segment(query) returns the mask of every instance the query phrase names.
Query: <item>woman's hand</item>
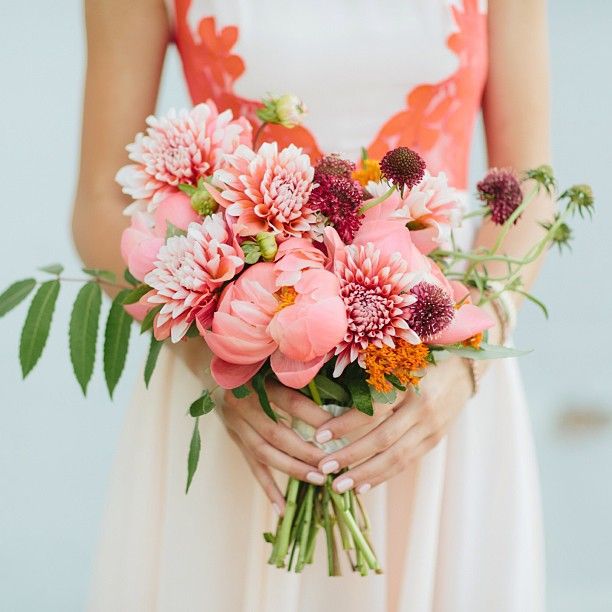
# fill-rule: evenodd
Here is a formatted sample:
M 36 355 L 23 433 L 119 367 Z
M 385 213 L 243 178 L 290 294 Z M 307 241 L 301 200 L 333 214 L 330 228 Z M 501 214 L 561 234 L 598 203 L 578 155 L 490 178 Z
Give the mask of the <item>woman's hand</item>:
M 429 369 L 421 384 L 421 393 L 407 392 L 385 411 L 383 406 L 377 406 L 375 413 L 380 415 L 369 432 L 340 450 L 323 458 L 318 465 L 323 474 L 335 473 L 350 466 L 356 466 L 336 478 L 333 486 L 336 491 L 341 492 L 354 488 L 360 493 L 364 493 L 372 487 L 384 482 L 403 470 L 413 461 L 434 447 L 444 436 L 450 423 L 472 394 L 472 381 L 466 364 L 459 358 L 454 357 Z M 320 441 L 344 437 L 355 429 L 368 426 L 368 420 L 373 418 L 352 409 L 343 415 L 328 421 L 317 431 L 316 438 Z
M 225 393 L 223 406 L 218 411 L 230 435 L 245 457 L 254 475 L 261 485 L 276 511 L 281 515 L 284 511 L 284 497 L 275 481 L 270 468 L 274 468 L 298 479 L 322 486 L 326 477 L 318 470 L 317 466 L 325 456 L 324 452 L 312 444 L 306 442 L 281 419 L 276 423 L 263 412 L 255 393 L 251 393 L 247 398 L 238 399 L 229 391 Z M 267 389 L 270 400 L 276 411 L 301 420 L 316 428 L 329 420 L 329 415 L 313 402 L 300 393 L 276 383 L 270 383 Z

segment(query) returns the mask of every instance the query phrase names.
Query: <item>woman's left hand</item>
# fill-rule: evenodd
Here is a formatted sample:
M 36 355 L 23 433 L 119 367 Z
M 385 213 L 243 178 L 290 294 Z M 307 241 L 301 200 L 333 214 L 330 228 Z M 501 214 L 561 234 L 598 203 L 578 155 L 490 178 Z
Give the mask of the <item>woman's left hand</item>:
M 473 392 L 473 384 L 467 365 L 459 358 L 453 357 L 429 369 L 421 383 L 419 395 L 409 390 L 386 410 L 391 412 L 382 422 L 378 419 L 375 427 L 342 449 L 327 456 L 319 462 L 319 468 L 324 474 L 335 473 L 346 467 L 355 466 L 336 478 L 333 487 L 339 493 L 355 488 L 358 493 L 363 493 L 402 471 L 413 461 L 434 447 L 444 436 L 450 423 L 463 407 Z M 343 415 L 329 420 L 318 429 L 317 440 L 336 439 L 347 436 L 356 430 L 367 426 L 370 417 L 356 410 L 351 410 Z M 384 405 L 376 405 L 375 414 L 384 413 Z

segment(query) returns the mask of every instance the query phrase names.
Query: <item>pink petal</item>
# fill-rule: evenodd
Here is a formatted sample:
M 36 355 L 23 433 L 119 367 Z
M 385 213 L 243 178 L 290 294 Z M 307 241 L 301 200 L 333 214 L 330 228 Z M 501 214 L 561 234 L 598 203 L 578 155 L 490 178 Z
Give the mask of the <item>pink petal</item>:
M 247 364 L 252 364 L 268 357 L 277 347 L 276 343 L 271 339 L 259 342 L 248 341 L 240 338 L 224 335 L 220 333 L 216 333 L 209 330 L 204 330 L 204 339 L 211 350 L 219 357 L 231 363 L 244 365 Z
M 314 378 L 325 361 L 326 357 L 325 355 L 307 362 L 296 361 L 287 357 L 277 350 L 271 356 L 270 364 L 273 370 L 282 384 L 297 389 L 304 387 Z
M 449 344 L 454 344 L 468 339 L 494 325 L 494 320 L 482 309 L 471 304 L 464 304 L 455 313 L 455 317 L 449 326 L 442 331 L 433 339 L 433 343 L 442 345 Z
M 227 362 L 216 356 L 211 360 L 211 373 L 215 381 L 224 389 L 233 389 L 247 383 L 257 372 L 261 367 L 265 361 L 264 360 L 251 364 L 239 365 Z

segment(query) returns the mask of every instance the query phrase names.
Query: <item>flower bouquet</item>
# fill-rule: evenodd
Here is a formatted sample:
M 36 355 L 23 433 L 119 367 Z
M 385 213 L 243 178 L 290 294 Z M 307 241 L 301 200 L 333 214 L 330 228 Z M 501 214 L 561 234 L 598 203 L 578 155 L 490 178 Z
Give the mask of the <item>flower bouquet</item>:
M 509 293 L 518 292 L 545 308 L 521 286 L 521 270 L 552 244 L 564 245 L 569 240 L 569 217 L 591 211 L 594 199 L 588 186 L 574 186 L 558 196 L 561 211 L 542 226 L 542 238 L 521 258 L 508 257 L 503 250 L 506 236 L 539 192 L 556 193 L 551 168 L 541 166 L 520 178 L 510 170 L 492 170 L 477 187 L 482 206 L 469 214 L 443 174 L 432 176 L 418 153 L 403 147 L 389 151 L 380 161 L 363 156 L 358 165 L 333 153 L 315 161 L 293 144 L 281 150 L 275 142 L 260 142 L 261 125 L 254 140 L 250 123 L 208 103 L 147 120 L 148 127 L 127 148 L 132 163 L 121 169 L 116 178 L 133 201 L 125 211 L 132 219 L 121 240 L 121 252 L 127 267 L 122 283 L 107 271 L 87 269 L 69 323 L 69 349 L 75 375 L 85 393 L 94 368 L 103 286 L 118 289 L 105 323 L 103 364 L 110 396 L 123 371 L 133 320 L 152 337 L 143 375 L 147 386 L 164 342 L 204 341 L 212 352 L 211 375 L 218 386 L 241 398 L 255 392 L 264 411 L 273 420 L 283 419 L 282 407 L 271 405 L 265 385 L 271 378 L 306 395 L 335 416 L 353 408 L 372 416 L 375 404 L 394 402 L 398 392 L 418 392 L 419 382 L 438 361 L 452 354 L 474 360 L 521 355 L 520 351 L 487 343 L 488 330 L 497 320 L 506 328 L 513 316 Z M 319 531 L 324 532 L 330 576 L 340 574 L 337 534 L 354 570 L 363 575 L 382 571 L 369 537 L 371 526 L 359 495 L 351 490 L 340 493 L 331 486 L 336 474 L 316 484 L 288 478 L 285 510 L 274 533 L 264 534 L 272 546 L 270 564 L 299 571 L 312 561 Z M 60 265 L 40 269 L 53 277 L 41 283 L 31 277 L 13 284 L 0 296 L 0 317 L 16 306 L 36 288 L 22 332 L 19 355 L 24 377 L 34 368 L 44 348 L 61 282 L 79 280 L 65 277 Z M 471 216 L 489 217 L 500 229 L 492 248 L 465 251 L 458 248 L 454 230 Z M 306 109 L 294 95 L 265 100 L 258 113 L 262 124 L 298 125 Z M 187 490 L 196 472 L 201 444 L 199 419 L 214 408 L 213 388 L 205 390 L 188 408 L 195 424 L 188 454 Z M 335 449 L 343 440 L 312 440 L 312 429 L 295 420 L 287 425 L 325 450 Z M 504 262 L 507 273 L 495 278 L 487 274 L 487 262 Z

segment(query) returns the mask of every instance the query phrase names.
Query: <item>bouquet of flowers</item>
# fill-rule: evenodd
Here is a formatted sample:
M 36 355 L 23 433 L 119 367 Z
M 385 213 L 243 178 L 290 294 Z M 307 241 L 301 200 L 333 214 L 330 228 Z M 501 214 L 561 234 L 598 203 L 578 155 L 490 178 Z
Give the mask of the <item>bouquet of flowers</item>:
M 364 154 L 358 165 L 333 153 L 315 161 L 293 144 L 281 150 L 275 142 L 260 142 L 261 126 L 254 139 L 250 123 L 208 103 L 147 120 L 148 127 L 127 148 L 132 163 L 121 169 L 116 178 L 134 202 L 125 210 L 132 220 L 120 243 L 127 270 L 121 283 L 108 271 L 87 269 L 73 308 L 69 328 L 70 355 L 77 380 L 85 393 L 94 368 L 103 285 L 120 288 L 110 308 L 104 331 L 104 372 L 111 397 L 123 370 L 133 319 L 152 338 L 143 376 L 148 385 L 164 342 L 204 341 L 212 352 L 211 375 L 218 386 L 241 398 L 255 392 L 265 413 L 274 421 L 285 417 L 269 400 L 265 382 L 271 378 L 306 395 L 335 416 L 351 408 L 372 415 L 375 403 L 393 403 L 398 392 L 418 392 L 419 381 L 437 361 L 452 353 L 473 360 L 513 356 L 521 351 L 487 343 L 487 331 L 495 322 L 492 312 L 505 324 L 511 319 L 510 291 L 520 293 L 545 308 L 521 286 L 521 270 L 552 244 L 565 245 L 570 237 L 569 217 L 591 211 L 594 199 L 588 186 L 574 186 L 557 197 L 563 207 L 543 228 L 541 238 L 522 259 L 509 257 L 503 252 L 504 239 L 540 190 L 555 194 L 555 184 L 550 167 L 536 168 L 520 178 L 510 169 L 494 169 L 477 185 L 482 207 L 468 214 L 443 174 L 431 175 L 418 153 L 400 146 L 376 161 Z M 330 576 L 340 573 L 336 533 L 353 569 L 363 575 L 382 570 L 370 540 L 370 523 L 359 496 L 353 490 L 340 493 L 331 486 L 336 474 L 317 484 L 288 479 L 285 510 L 274 533 L 264 534 L 272 546 L 270 563 L 300 572 L 312 560 L 319 530 L 325 534 Z M 41 284 L 32 277 L 13 284 L 0 296 L 0 317 L 17 305 L 37 287 L 24 324 L 19 353 L 24 377 L 32 370 L 44 348 L 61 282 L 79 280 L 65 277 L 60 265 L 40 269 L 54 277 Z M 469 216 L 489 217 L 500 229 L 493 248 L 465 251 L 457 247 L 454 230 Z M 298 125 L 306 109 L 294 95 L 265 99 L 258 113 L 262 124 Z M 201 445 L 199 420 L 214 408 L 213 388 L 204 390 L 188 409 L 195 424 L 188 454 L 187 490 L 196 471 Z M 295 421 L 289 424 L 305 439 L 332 451 L 344 441 L 314 441 L 308 425 Z M 487 262 L 504 262 L 507 273 L 494 278 L 487 273 Z M 532 187 L 524 194 L 525 179 Z

